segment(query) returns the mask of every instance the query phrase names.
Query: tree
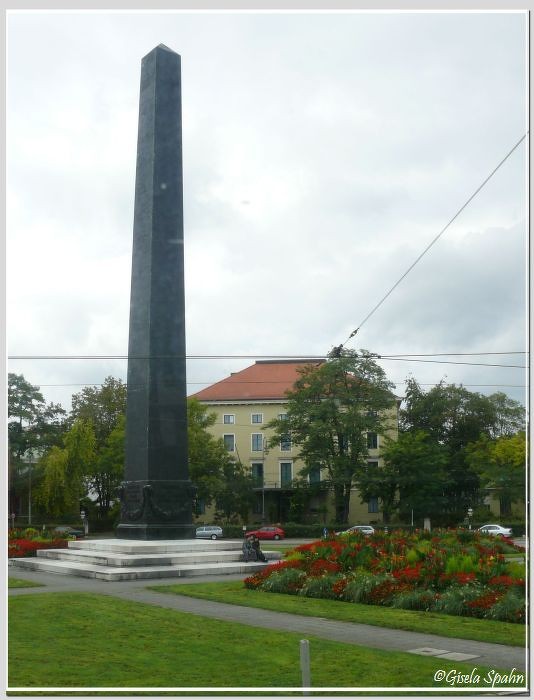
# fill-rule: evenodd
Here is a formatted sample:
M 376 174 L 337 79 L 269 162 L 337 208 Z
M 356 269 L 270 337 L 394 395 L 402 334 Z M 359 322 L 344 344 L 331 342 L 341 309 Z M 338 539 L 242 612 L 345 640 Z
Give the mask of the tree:
M 9 418 L 8 427 L 10 458 L 18 462 L 28 450 L 42 450 L 60 442 L 64 427 L 65 410 L 58 404 L 51 403 L 47 405 L 38 387 L 31 384 L 21 375 L 9 373 L 8 378 L 8 414 Z
M 523 431 L 511 436 L 506 435 L 493 440 L 484 435 L 477 441 L 467 446 L 467 463 L 479 476 L 482 488 L 495 492 L 500 501 L 500 511 L 502 515 L 510 515 L 512 501 L 525 500 L 526 494 L 526 436 Z
M 387 380 L 384 372 L 365 350 L 359 354 L 351 350 L 336 349 L 326 362 L 315 365 L 305 365 L 299 371 L 300 375 L 293 388 L 287 394 L 288 400 L 286 417 L 272 421 L 267 427 L 274 429 L 276 435 L 268 442 L 272 447 L 281 439 L 290 436 L 293 443 L 297 445 L 305 466 L 301 473 L 305 475 L 317 467 L 326 470 L 334 494 L 337 523 L 347 524 L 352 486 L 367 468 L 368 446 L 368 433 L 384 433 L 388 427 L 386 412 L 395 406 L 395 398 L 392 392 L 394 385 Z
M 124 475 L 125 433 L 125 422 L 127 387 L 121 380 L 108 376 L 100 387 L 86 387 L 72 397 L 72 410 L 70 418 L 71 422 L 82 421 L 90 423 L 94 432 L 95 444 L 95 457 L 90 466 L 90 470 L 85 473 L 85 482 L 88 493 L 96 499 L 99 518 L 106 518 L 117 496 L 117 492 Z
M 92 425 L 89 421 L 77 420 L 65 435 L 63 441 L 63 448 L 55 446 L 44 456 L 41 462 L 43 470 L 43 478 L 36 494 L 36 500 L 52 515 L 59 515 L 78 514 L 80 499 L 86 494 L 86 483 L 87 475 L 91 473 L 96 457 L 95 445 L 96 441 Z
M 96 495 L 96 502 L 98 506 L 100 517 L 104 518 L 110 511 L 117 497 L 117 492 L 124 476 L 125 448 L 125 415 L 119 415 L 116 424 L 97 453 L 90 472 L 86 476 L 86 482 L 88 490 Z
M 525 412 L 522 405 L 500 393 L 488 396 L 468 391 L 464 386 L 448 385 L 443 381 L 427 392 L 423 391 L 413 378 L 408 380 L 404 407 L 400 415 L 400 431 L 412 433 L 423 430 L 434 443 L 445 447 L 448 453 L 446 501 L 443 512 L 449 523 L 453 524 L 463 519 L 467 510 L 479 501 L 480 476 L 467 462 L 467 448 L 470 443 L 476 442 L 482 437 L 492 438 L 513 433 L 520 426 L 524 426 Z
M 249 512 L 254 502 L 254 497 L 253 486 L 254 482 L 252 477 L 241 463 L 231 459 L 223 466 L 222 475 L 222 486 L 216 495 L 216 517 L 223 518 L 226 522 L 230 522 L 234 516 L 240 517 L 243 522 L 247 522 Z
M 419 520 L 432 514 L 441 513 L 446 502 L 448 453 L 445 447 L 431 440 L 428 434 L 423 431 L 401 434 L 397 440 L 388 439 L 382 454 L 384 461 L 384 467 L 380 468 L 369 466 L 357 482 L 363 500 L 369 500 L 372 496 L 381 498 L 385 522 L 388 522 L 394 513 L 399 513 L 402 520 L 406 522 L 412 518 Z
M 100 387 L 86 387 L 80 392 L 72 396 L 72 409 L 70 417 L 71 422 L 80 419 L 92 422 L 95 435 L 97 448 L 101 448 L 115 427 L 120 418 L 125 415 L 126 409 L 127 387 L 121 380 L 108 376 Z
M 209 433 L 209 429 L 216 421 L 216 414 L 209 412 L 207 407 L 196 399 L 190 398 L 187 403 L 188 419 L 188 440 L 189 472 L 191 480 L 197 488 L 197 499 L 208 505 L 215 502 L 218 516 L 228 520 L 237 514 L 247 513 L 253 501 L 253 480 L 242 465 L 231 457 L 225 447 L 222 439 L 218 439 Z
M 38 387 L 31 384 L 21 375 L 9 373 L 8 378 L 8 435 L 9 439 L 8 460 L 10 512 L 15 509 L 15 501 L 25 493 L 29 485 L 30 477 L 36 483 L 39 477 L 39 469 L 33 470 L 32 464 L 37 464 L 41 454 L 55 445 L 59 445 L 66 426 L 65 418 L 66 412 L 59 404 L 46 403 Z

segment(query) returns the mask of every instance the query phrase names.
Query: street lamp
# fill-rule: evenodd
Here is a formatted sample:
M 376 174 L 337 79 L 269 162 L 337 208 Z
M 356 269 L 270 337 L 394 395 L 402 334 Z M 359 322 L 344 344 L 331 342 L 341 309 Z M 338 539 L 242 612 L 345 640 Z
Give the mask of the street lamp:
M 30 449 L 28 452 L 29 480 L 28 505 L 28 525 L 31 526 L 32 522 L 32 460 L 32 453 Z

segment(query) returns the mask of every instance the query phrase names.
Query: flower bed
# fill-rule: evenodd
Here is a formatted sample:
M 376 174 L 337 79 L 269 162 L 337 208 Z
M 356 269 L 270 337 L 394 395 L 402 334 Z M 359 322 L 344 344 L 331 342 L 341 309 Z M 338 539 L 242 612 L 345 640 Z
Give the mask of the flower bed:
M 15 558 L 35 556 L 36 551 L 40 549 L 61 548 L 67 548 L 70 537 L 60 537 L 43 534 L 32 528 L 28 528 L 21 530 L 10 530 L 8 534 L 8 558 Z
M 430 611 L 523 623 L 525 619 L 525 584 L 522 565 L 505 561 L 505 554 L 523 550 L 508 539 L 480 535 L 476 532 L 444 530 L 433 532 L 407 532 L 376 533 L 369 538 L 358 533 L 331 538 L 300 546 L 287 553 L 285 560 L 269 566 L 245 580 L 245 587 L 252 589 L 409 609 Z

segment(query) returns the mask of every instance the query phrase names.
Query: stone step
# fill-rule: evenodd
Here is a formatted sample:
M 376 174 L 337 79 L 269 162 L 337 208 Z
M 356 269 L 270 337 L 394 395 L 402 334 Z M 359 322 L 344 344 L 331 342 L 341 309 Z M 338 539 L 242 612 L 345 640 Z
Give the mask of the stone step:
M 221 550 L 230 550 L 241 551 L 242 545 L 242 540 L 204 540 L 200 539 L 180 540 L 156 540 L 152 541 L 112 538 L 108 539 L 92 539 L 71 540 L 67 543 L 69 550 L 96 550 L 104 552 L 116 552 L 126 554 L 161 554 L 185 552 L 211 552 Z
M 13 566 L 23 569 L 98 579 L 109 581 L 179 577 L 187 577 L 209 575 L 234 574 L 251 574 L 262 570 L 267 564 L 260 562 L 246 562 L 240 561 L 161 566 L 127 567 L 108 567 L 74 561 L 56 560 L 38 557 L 12 559 Z
M 163 566 L 226 562 L 234 562 L 240 558 L 241 552 L 237 550 L 224 550 L 170 553 L 166 554 L 149 553 L 141 554 L 126 554 L 109 552 L 97 550 L 69 549 L 45 549 L 36 551 L 37 557 L 45 559 L 63 560 L 97 565 L 107 567 L 130 567 Z M 268 560 L 278 560 L 281 555 L 277 552 L 263 552 Z

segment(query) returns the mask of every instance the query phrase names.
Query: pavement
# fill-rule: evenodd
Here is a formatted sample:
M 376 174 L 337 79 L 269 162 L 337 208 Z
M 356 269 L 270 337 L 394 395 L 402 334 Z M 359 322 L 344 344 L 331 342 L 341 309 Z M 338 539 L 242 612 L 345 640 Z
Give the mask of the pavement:
M 159 593 L 146 589 L 150 585 L 184 585 L 195 583 L 237 580 L 242 580 L 244 575 L 202 576 L 184 579 L 176 578 L 111 582 L 93 579 L 29 571 L 10 571 L 15 576 L 38 583 L 45 584 L 40 588 L 8 588 L 10 597 L 55 592 L 85 592 L 102 594 L 206 617 L 263 628 L 296 632 L 304 635 L 384 650 L 407 652 L 449 661 L 454 660 L 507 671 L 526 671 L 528 662 L 526 648 L 487 643 L 422 633 L 391 629 L 362 624 L 344 622 L 264 610 L 197 599 L 184 596 Z

